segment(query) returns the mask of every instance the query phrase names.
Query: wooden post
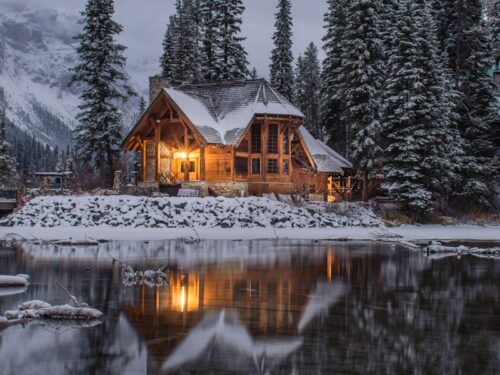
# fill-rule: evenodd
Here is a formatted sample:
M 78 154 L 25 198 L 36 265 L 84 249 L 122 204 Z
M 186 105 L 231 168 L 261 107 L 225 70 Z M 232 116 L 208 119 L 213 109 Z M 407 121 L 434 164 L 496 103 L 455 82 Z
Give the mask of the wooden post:
M 142 179 L 143 183 L 147 181 L 146 180 L 147 174 L 146 176 L 147 167 L 146 162 L 147 164 L 147 154 L 146 156 L 147 149 L 147 145 L 146 141 L 143 141 L 142 146 Z
M 203 181 L 205 180 L 205 147 L 204 145 L 200 145 L 200 180 Z
M 267 175 L 268 153 L 268 121 L 267 117 L 266 117 L 261 127 L 261 149 L 262 155 L 261 166 L 262 180 L 265 181 L 267 180 Z
M 188 130 L 186 126 L 184 128 L 184 151 L 186 155 L 186 157 L 184 163 L 184 180 L 185 182 L 189 182 L 189 173 L 190 169 L 189 156 L 189 147 Z
M 160 160 L 161 162 L 160 156 L 160 152 L 161 148 L 160 144 L 161 136 L 161 132 L 160 123 L 156 123 L 155 126 L 155 132 L 156 152 L 156 180 L 158 183 L 160 180 Z

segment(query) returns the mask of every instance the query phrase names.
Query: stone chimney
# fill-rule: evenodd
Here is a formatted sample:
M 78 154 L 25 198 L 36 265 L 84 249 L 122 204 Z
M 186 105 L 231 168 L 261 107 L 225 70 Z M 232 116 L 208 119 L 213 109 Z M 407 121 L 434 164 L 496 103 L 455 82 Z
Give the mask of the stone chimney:
M 167 88 L 169 87 L 169 83 L 168 79 L 160 75 L 156 75 L 156 76 L 149 77 L 149 93 L 150 99 L 149 104 L 153 103 L 152 102 L 161 91 L 163 88 Z

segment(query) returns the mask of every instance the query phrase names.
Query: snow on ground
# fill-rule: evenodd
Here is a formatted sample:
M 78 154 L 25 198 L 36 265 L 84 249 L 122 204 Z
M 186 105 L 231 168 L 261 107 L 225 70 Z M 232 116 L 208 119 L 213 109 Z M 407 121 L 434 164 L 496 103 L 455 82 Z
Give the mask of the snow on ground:
M 360 205 L 350 204 L 346 211 L 344 203 L 328 207 L 322 204 L 311 204 L 305 207 L 297 207 L 265 198 L 156 198 L 125 196 L 60 196 L 56 197 L 39 197 L 32 200 L 20 210 L 0 221 L 0 239 L 7 243 L 22 239 L 52 241 L 62 241 L 66 244 L 94 244 L 99 240 L 163 240 L 185 238 L 224 240 L 281 239 L 326 240 L 440 240 L 500 241 L 500 226 L 458 225 L 409 225 L 389 228 L 384 226 L 371 210 Z
M 121 228 L 180 228 L 187 227 L 198 228 L 202 227 L 215 228 L 326 228 L 349 227 L 379 227 L 382 223 L 371 210 L 360 205 L 351 204 L 347 210 L 341 205 L 336 205 L 329 209 L 324 205 L 310 205 L 306 207 L 298 207 L 274 200 L 256 197 L 244 198 L 157 198 L 126 196 L 88 196 L 74 197 L 56 196 L 54 197 L 38 197 L 29 202 L 20 210 L 0 221 L 0 225 L 8 226 L 53 227 L 86 227 L 107 226 Z

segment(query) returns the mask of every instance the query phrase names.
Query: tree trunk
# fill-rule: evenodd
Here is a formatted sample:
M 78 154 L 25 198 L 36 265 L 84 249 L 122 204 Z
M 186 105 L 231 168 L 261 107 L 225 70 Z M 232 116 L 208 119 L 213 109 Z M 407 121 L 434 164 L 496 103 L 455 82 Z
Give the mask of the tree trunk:
M 114 175 L 114 171 L 113 154 L 110 146 L 108 143 L 107 148 L 107 155 L 108 169 L 109 173 L 107 181 L 110 186 L 114 185 L 113 184 Z
M 363 202 L 367 202 L 368 200 L 368 186 L 369 182 L 368 177 L 368 173 L 367 171 L 363 171 L 363 175 L 362 176 L 363 180 L 362 185 L 362 200 Z

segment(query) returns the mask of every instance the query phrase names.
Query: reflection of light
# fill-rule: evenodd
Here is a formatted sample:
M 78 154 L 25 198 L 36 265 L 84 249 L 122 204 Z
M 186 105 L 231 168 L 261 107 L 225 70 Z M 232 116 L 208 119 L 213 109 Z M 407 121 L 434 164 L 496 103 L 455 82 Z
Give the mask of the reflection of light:
M 186 298 L 186 293 L 185 288 L 183 285 L 181 289 L 180 302 L 180 307 L 182 312 L 183 312 L 185 308 Z

